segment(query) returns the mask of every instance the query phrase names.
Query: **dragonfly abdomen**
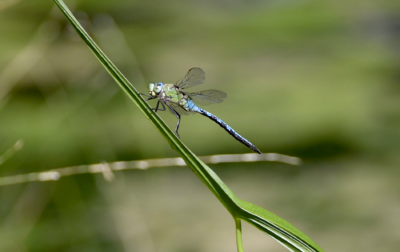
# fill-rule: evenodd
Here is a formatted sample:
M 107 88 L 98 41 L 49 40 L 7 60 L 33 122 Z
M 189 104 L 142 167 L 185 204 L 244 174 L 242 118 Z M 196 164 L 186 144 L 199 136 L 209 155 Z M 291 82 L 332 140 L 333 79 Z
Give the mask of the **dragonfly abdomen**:
M 261 151 L 254 145 L 249 141 L 236 132 L 236 131 L 223 121 L 219 118 L 211 113 L 203 109 L 199 108 L 196 105 L 196 109 L 191 111 L 199 112 L 198 113 L 203 115 L 209 118 L 215 122 L 224 129 L 237 140 L 247 146 L 254 151 L 260 154 L 261 154 Z

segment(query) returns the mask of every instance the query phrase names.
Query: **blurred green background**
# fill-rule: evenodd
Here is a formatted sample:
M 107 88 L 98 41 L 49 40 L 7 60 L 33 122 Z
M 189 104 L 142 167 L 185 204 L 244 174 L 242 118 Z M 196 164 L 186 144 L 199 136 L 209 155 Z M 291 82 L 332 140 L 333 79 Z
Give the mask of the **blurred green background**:
M 229 93 L 224 103 L 204 108 L 221 118 L 265 153 L 275 152 L 302 157 L 304 164 L 298 167 L 275 163 L 250 163 L 215 165 L 211 166 L 237 196 L 273 212 L 296 226 L 327 251 L 397 251 L 400 244 L 400 187 L 399 179 L 400 149 L 400 1 L 376 0 L 222 1 L 75 0 L 65 2 L 110 58 L 140 92 L 146 92 L 148 82 L 177 82 L 192 66 L 202 67 L 206 72 L 206 83 L 191 90 L 218 89 Z M 175 152 L 114 82 L 50 0 L 0 0 L 0 153 L 4 153 L 19 139 L 23 139 L 25 146 L 0 167 L 0 177 L 42 171 L 65 166 L 150 158 L 175 157 Z M 236 251 L 234 222 L 223 207 L 189 169 L 180 166 L 139 171 L 116 172 L 114 182 L 106 182 L 102 176 L 87 174 L 68 177 L 52 182 L 21 184 L 0 187 L 0 251 L 127 251 L 164 252 Z M 197 155 L 241 153 L 251 152 L 213 122 L 199 115 L 182 118 L 180 133 L 182 141 Z M 250 225 L 244 224 L 244 244 L 246 251 L 287 251 L 284 247 Z M 159 113 L 172 129 L 177 120 L 171 113 Z

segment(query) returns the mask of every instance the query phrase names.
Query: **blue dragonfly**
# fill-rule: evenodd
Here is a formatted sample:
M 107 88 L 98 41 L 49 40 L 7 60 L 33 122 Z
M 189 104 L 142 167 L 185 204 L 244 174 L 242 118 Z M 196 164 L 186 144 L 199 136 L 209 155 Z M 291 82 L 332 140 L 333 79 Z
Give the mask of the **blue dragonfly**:
M 180 124 L 181 115 L 188 115 L 197 113 L 207 117 L 215 122 L 224 129 L 237 140 L 256 152 L 261 154 L 260 150 L 250 142 L 239 134 L 227 124 L 216 116 L 209 112 L 195 105 L 195 103 L 201 105 L 206 105 L 216 103 L 220 103 L 227 97 L 226 93 L 218 90 L 207 90 L 199 92 L 192 92 L 190 93 L 183 90 L 185 89 L 205 82 L 205 73 L 203 69 L 196 67 L 190 69 L 184 78 L 180 80 L 175 84 L 161 83 L 161 82 L 149 84 L 149 95 L 140 94 L 149 97 L 145 100 L 150 100 L 158 98 L 157 107 L 152 109 L 156 112 L 159 111 L 165 111 L 167 106 L 174 115 L 179 119 L 174 133 L 179 137 L 178 131 Z

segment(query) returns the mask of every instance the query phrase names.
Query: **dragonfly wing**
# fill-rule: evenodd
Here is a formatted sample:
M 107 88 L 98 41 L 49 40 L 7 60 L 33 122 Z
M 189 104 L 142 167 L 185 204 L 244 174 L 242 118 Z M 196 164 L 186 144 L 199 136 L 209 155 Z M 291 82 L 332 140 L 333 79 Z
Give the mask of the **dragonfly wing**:
M 217 90 L 204 90 L 206 91 L 196 92 L 186 93 L 193 101 L 195 104 L 202 105 L 202 106 L 217 103 L 221 103 L 227 97 L 227 93 Z
M 193 86 L 201 84 L 205 82 L 205 73 L 203 69 L 196 67 L 190 69 L 184 78 L 177 82 L 176 86 L 180 87 L 182 89 L 188 88 Z
M 169 104 L 175 111 L 181 115 L 191 115 L 196 113 L 194 112 L 190 112 L 185 110 L 177 104 L 173 103 L 169 103 Z M 171 111 L 170 111 L 171 113 L 173 112 Z

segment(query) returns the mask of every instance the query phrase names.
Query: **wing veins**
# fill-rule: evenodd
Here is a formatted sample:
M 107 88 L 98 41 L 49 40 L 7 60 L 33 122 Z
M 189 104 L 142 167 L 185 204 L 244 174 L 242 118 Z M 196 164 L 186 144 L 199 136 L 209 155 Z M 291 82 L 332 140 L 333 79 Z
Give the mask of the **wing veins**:
M 196 67 L 194 67 L 189 70 L 184 78 L 178 81 L 176 85 L 182 89 L 188 88 L 193 86 L 201 84 L 205 82 L 205 73 L 203 69 Z
M 186 93 L 193 101 L 196 104 L 202 105 L 206 105 L 223 102 L 227 95 L 226 93 L 218 90 L 203 90 L 205 91 L 196 92 Z

